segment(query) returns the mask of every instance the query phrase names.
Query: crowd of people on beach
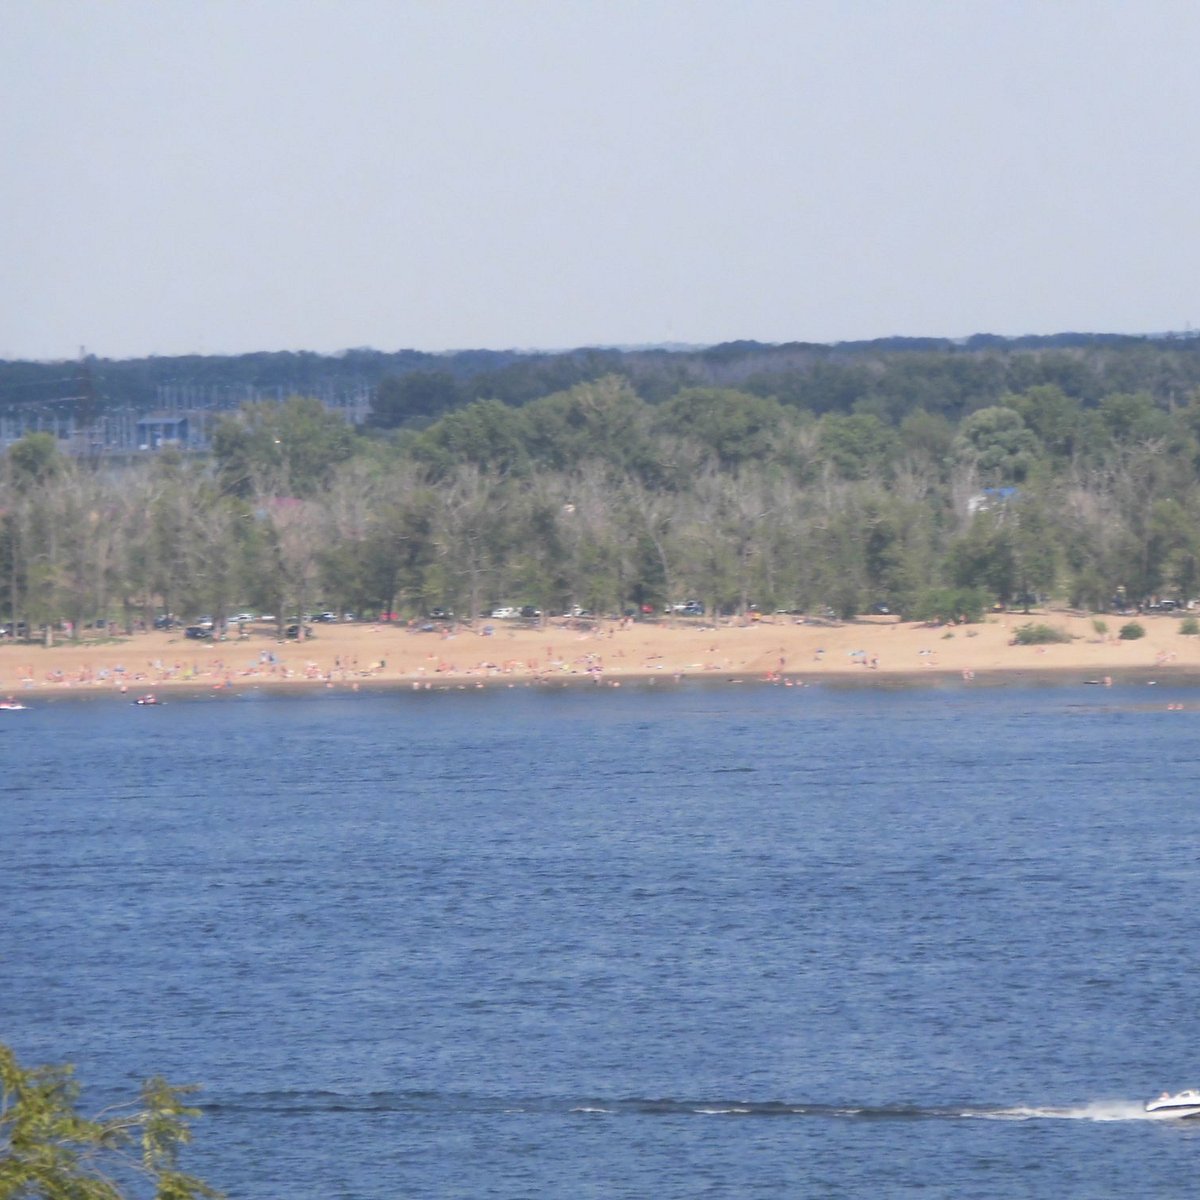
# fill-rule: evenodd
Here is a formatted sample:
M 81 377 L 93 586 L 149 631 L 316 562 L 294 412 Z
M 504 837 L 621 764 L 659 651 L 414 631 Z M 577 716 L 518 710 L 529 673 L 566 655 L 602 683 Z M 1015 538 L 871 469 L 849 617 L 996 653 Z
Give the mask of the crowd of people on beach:
M 1085 683 L 1109 682 L 1114 666 L 1147 668 L 1178 674 L 1196 660 L 1200 642 L 1180 637 L 1170 643 L 1095 642 L 1078 618 L 1070 642 L 1052 646 L 1013 646 L 1009 624 L 995 619 L 963 631 L 944 629 L 940 641 L 931 640 L 927 626 L 908 626 L 892 621 L 798 630 L 760 625 L 649 627 L 641 623 L 596 623 L 584 629 L 561 625 L 494 629 L 490 635 L 460 624 L 439 628 L 436 636 L 402 628 L 363 625 L 327 631 L 299 642 L 193 643 L 163 633 L 123 644 L 114 639 L 45 648 L 0 646 L 0 694 L 18 689 L 141 692 L 159 688 L 232 689 L 245 687 L 409 685 L 443 689 L 467 686 L 559 686 L 573 682 L 618 685 L 620 681 L 712 677 L 789 686 L 849 675 L 892 679 L 899 675 L 952 675 L 968 683 L 997 671 L 1078 672 Z
M 278 682 L 300 679 L 325 682 L 348 681 L 376 676 L 387 666 L 384 660 L 374 661 L 362 667 L 356 656 L 335 657 L 333 669 L 322 668 L 317 662 L 309 660 L 299 667 L 290 664 L 272 650 L 262 650 L 254 660 L 239 664 L 218 659 L 205 662 L 156 659 L 147 661 L 143 666 L 128 668 L 123 664 L 95 667 L 87 662 L 70 671 L 57 666 L 39 675 L 31 662 L 17 669 L 16 686 L 26 689 L 42 686 L 69 688 L 112 688 L 123 693 L 130 685 L 159 684 L 211 684 L 215 687 L 232 687 L 235 683 L 247 681 Z

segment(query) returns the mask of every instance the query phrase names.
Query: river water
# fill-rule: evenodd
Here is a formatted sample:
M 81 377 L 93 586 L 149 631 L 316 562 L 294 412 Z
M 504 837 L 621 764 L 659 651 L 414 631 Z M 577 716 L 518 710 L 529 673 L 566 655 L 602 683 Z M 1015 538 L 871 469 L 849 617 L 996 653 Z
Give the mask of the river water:
M 198 696 L 143 709 L 115 699 L 39 699 L 0 720 L 0 1034 L 26 1062 L 74 1062 L 94 1106 L 127 1096 L 150 1074 L 204 1085 L 188 1167 L 241 1200 L 353 1197 L 1192 1196 L 1200 1125 L 1144 1118 L 1145 1097 L 1200 1083 L 1194 972 L 1200 819 L 1196 694 L 1164 688 L 809 689 L 717 684 L 656 688 Z

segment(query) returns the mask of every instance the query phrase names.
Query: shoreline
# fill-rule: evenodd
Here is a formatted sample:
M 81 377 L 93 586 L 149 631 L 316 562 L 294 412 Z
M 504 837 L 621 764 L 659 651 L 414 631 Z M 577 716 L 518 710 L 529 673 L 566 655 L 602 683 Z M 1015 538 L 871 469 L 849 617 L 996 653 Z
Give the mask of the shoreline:
M 440 691 L 518 687 L 671 687 L 703 681 L 729 686 L 747 685 L 894 688 L 959 685 L 996 686 L 1148 686 L 1158 683 L 1200 688 L 1200 638 L 1180 635 L 1178 619 L 1162 616 L 1141 618 L 1147 637 L 1126 643 L 1098 632 L 1094 618 L 1072 613 L 998 614 L 977 625 L 929 627 L 882 617 L 844 623 L 799 621 L 787 618 L 725 623 L 551 622 L 535 627 L 510 627 L 499 621 L 430 629 L 363 624 L 319 625 L 311 641 L 280 643 L 266 626 L 223 642 L 189 641 L 175 631 L 138 633 L 126 638 L 61 643 L 53 646 L 0 644 L 0 696 L 110 695 L 131 700 L 144 693 L 183 694 L 265 691 L 289 694 L 304 690 L 380 690 Z M 1052 624 L 1071 636 L 1069 642 L 1035 646 L 1015 645 L 1014 630 L 1029 622 Z

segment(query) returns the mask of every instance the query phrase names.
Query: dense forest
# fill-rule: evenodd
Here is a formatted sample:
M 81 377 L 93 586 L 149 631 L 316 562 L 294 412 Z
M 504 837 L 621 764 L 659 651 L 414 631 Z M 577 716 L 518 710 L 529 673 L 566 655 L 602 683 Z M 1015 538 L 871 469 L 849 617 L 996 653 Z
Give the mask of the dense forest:
M 371 397 L 374 425 L 387 429 L 437 417 L 478 400 L 493 399 L 515 407 L 582 383 L 613 376 L 623 378 L 647 403 L 658 404 L 685 387 L 731 387 L 816 413 L 870 411 L 893 420 L 917 407 L 958 420 L 969 411 L 1039 384 L 1053 384 L 1087 404 L 1111 393 L 1145 390 L 1160 402 L 1170 402 L 1200 385 L 1200 338 L 1172 334 L 1161 338 L 1070 333 L 1012 339 L 980 334 L 960 341 L 931 338 L 895 338 L 834 344 L 733 342 L 704 348 L 583 348 L 559 353 L 480 350 L 436 354 L 414 350 L 386 352 L 357 348 L 333 356 L 306 352 L 266 352 L 233 356 L 185 356 L 114 360 L 85 355 L 75 362 L 0 361 L 0 417 L 40 411 L 70 413 L 83 401 L 93 415 L 121 407 L 144 413 L 161 406 L 227 410 L 253 399 L 284 399 L 291 395 L 338 397 L 363 392 Z
M 0 614 L 31 631 L 112 619 L 128 626 L 163 613 L 222 617 L 246 606 L 286 617 L 316 608 L 416 616 L 440 607 L 472 619 L 501 604 L 531 604 L 546 612 L 641 613 L 696 599 L 711 612 L 777 611 L 854 615 L 881 608 L 922 619 L 957 617 L 1039 596 L 1090 609 L 1200 594 L 1200 340 L 1065 336 L 1055 339 L 888 342 L 838 347 L 736 343 L 704 350 L 578 351 L 560 355 L 377 356 L 371 417 L 361 428 L 304 394 L 212 414 L 208 452 L 115 457 L 69 455 L 50 434 L 32 433 L 11 445 L 0 462 Z M 0 364 L 0 387 L 13 368 L 53 364 Z

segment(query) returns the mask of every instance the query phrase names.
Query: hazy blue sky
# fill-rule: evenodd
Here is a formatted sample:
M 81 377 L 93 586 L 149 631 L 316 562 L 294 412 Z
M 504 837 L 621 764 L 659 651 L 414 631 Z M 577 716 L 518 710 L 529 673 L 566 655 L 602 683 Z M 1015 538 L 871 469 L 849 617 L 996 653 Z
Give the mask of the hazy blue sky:
M 412 2 L 408 0 L 0 0 L 0 357 L 120 356 L 283 349 L 533 347 L 752 339 L 829 341 L 890 335 L 1177 330 L 1200 321 L 1200 10 L 1195 2 L 745 1 Z

